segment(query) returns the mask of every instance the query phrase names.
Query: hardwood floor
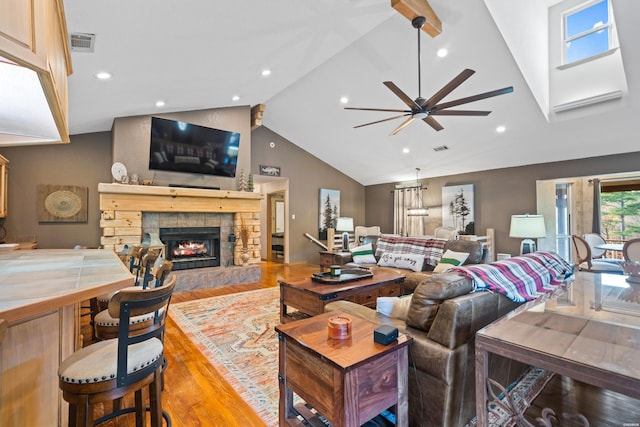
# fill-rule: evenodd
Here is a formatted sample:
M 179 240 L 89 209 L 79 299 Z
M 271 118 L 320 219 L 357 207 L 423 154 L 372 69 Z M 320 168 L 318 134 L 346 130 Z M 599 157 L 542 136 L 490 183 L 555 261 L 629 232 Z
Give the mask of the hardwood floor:
M 169 363 L 165 375 L 165 387 L 162 398 L 163 408 L 170 416 L 174 427 L 265 427 L 264 423 L 207 361 L 169 317 L 165 339 L 165 352 Z M 536 426 L 535 417 L 540 416 L 541 408 L 549 406 L 561 412 L 573 413 L 578 412 L 585 414 L 594 426 L 608 426 L 637 425 L 640 420 L 640 401 L 625 396 L 572 381 L 558 376 L 529 409 L 526 418 Z M 261 280 L 258 282 L 173 294 L 172 304 L 197 299 L 277 286 L 278 278 L 308 277 L 311 273 L 319 271 L 319 265 L 297 265 L 287 266 L 280 263 L 262 262 L 261 267 Z M 136 424 L 133 415 L 124 415 L 101 425 L 108 427 L 132 427 Z M 81 329 L 86 343 L 91 336 L 90 327 L 86 319 Z M 132 397 L 124 399 L 124 406 L 132 406 Z M 97 407 L 95 416 L 100 416 L 103 408 Z M 581 424 L 566 423 L 562 426 L 577 426 Z
M 165 337 L 165 352 L 168 362 L 168 367 L 164 374 L 165 386 L 162 398 L 163 409 L 171 416 L 173 426 L 178 427 L 216 426 L 225 427 L 265 427 L 264 423 L 224 379 L 207 361 L 198 350 L 169 317 Z M 276 286 L 278 278 L 287 278 L 306 277 L 320 269 L 318 265 L 297 265 L 287 266 L 280 263 L 272 263 L 262 262 L 261 267 L 261 281 L 257 282 L 186 292 L 174 293 L 171 304 L 198 299 Z M 134 427 L 135 421 L 133 414 L 121 416 L 102 425 L 108 427 Z M 91 330 L 87 320 L 82 327 L 84 342 L 90 342 Z M 124 406 L 133 406 L 132 397 L 124 399 Z M 101 415 L 102 407 L 96 407 L 96 417 Z

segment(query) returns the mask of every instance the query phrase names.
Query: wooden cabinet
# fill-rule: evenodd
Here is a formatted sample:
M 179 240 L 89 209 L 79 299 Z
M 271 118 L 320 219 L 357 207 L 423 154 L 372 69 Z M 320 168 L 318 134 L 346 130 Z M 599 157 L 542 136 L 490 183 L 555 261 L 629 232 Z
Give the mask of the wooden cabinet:
M 8 165 L 9 161 L 4 157 L 0 154 L 0 218 L 5 218 L 8 213 Z
M 0 3 L 0 58 L 32 70 L 36 73 L 54 122 L 60 136 L 60 142 L 69 142 L 68 117 L 68 85 L 67 78 L 72 71 L 63 0 L 5 0 Z M 16 129 L 15 143 L 27 142 L 25 129 Z M 2 145 L 14 145 L 7 135 L 12 132 L 8 132 L 2 140 Z

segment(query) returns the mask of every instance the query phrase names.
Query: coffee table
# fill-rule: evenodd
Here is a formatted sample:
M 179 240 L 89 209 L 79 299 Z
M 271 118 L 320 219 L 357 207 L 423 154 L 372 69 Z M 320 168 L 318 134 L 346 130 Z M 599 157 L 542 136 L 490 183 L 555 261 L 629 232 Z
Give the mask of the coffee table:
M 284 323 L 301 318 L 318 315 L 324 312 L 324 306 L 331 302 L 339 300 L 346 300 L 370 307 L 375 307 L 377 297 L 386 296 L 398 296 L 404 294 L 403 284 L 405 276 L 389 272 L 375 272 L 373 277 L 339 284 L 326 284 L 313 281 L 310 277 L 294 279 L 283 279 L 278 281 L 280 286 L 280 322 Z M 287 312 L 289 307 L 297 308 L 297 312 L 291 313 Z
M 487 425 L 487 405 L 496 399 L 487 397 L 496 389 L 489 385 L 487 374 L 489 353 L 499 354 L 505 357 L 560 374 L 594 386 L 618 392 L 639 399 L 640 393 L 640 303 L 625 300 L 634 289 L 626 280 L 626 276 L 620 275 L 582 272 L 578 272 L 574 282 L 569 285 L 566 290 L 548 299 L 529 302 L 497 321 L 478 331 L 476 335 L 476 409 L 479 425 Z M 527 408 L 511 411 L 514 415 L 524 413 Z
M 352 338 L 341 340 L 328 338 L 328 318 L 335 316 L 349 316 L 339 312 L 331 312 L 295 322 L 280 325 L 275 328 L 279 335 L 279 426 L 303 426 L 297 417 L 301 416 L 312 425 L 319 425 L 318 416 L 303 403 L 294 405 L 293 396 L 294 392 L 335 427 L 359 427 L 388 408 L 395 407 L 396 427 L 408 426 L 408 345 L 413 339 L 402 333 L 397 340 L 386 346 L 373 342 L 373 331 L 378 325 L 352 315 Z

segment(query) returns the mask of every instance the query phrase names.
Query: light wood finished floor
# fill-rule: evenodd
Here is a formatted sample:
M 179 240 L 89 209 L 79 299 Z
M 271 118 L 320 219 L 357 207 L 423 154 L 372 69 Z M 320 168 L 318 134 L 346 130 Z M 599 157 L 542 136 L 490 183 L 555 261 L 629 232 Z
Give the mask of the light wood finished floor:
M 163 407 L 170 414 L 173 427 L 265 427 L 264 423 L 226 382 L 169 318 L 165 340 L 165 349 L 169 367 L 165 373 L 165 388 L 163 394 Z M 541 408 L 551 406 L 560 412 L 583 413 L 592 421 L 592 426 L 621 426 L 626 422 L 640 422 L 640 401 L 615 393 L 557 377 L 527 412 L 527 419 L 536 426 L 535 417 L 540 415 Z M 261 266 L 261 281 L 257 282 L 174 294 L 172 304 L 197 299 L 277 286 L 278 278 L 288 279 L 308 276 L 320 270 L 318 265 L 287 265 L 263 262 Z M 134 415 L 125 415 L 101 425 L 108 427 L 135 427 Z M 91 331 L 87 320 L 82 327 L 85 342 L 89 342 Z M 132 398 L 125 400 L 125 406 L 132 406 Z M 97 416 L 101 415 L 102 408 L 98 407 L 96 411 Z M 573 393 L 567 394 L 567 388 L 572 389 Z M 565 426 L 578 425 L 569 423 Z

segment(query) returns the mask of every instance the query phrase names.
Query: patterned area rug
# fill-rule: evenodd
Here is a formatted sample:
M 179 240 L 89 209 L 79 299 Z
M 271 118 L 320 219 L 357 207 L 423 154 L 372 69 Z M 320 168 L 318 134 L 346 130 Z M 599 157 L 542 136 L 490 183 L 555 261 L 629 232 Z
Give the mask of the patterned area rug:
M 278 367 L 278 339 L 274 327 L 279 324 L 279 287 L 253 291 L 174 304 L 170 306 L 170 316 L 216 369 L 269 426 L 278 426 L 278 403 L 279 393 L 277 377 Z

